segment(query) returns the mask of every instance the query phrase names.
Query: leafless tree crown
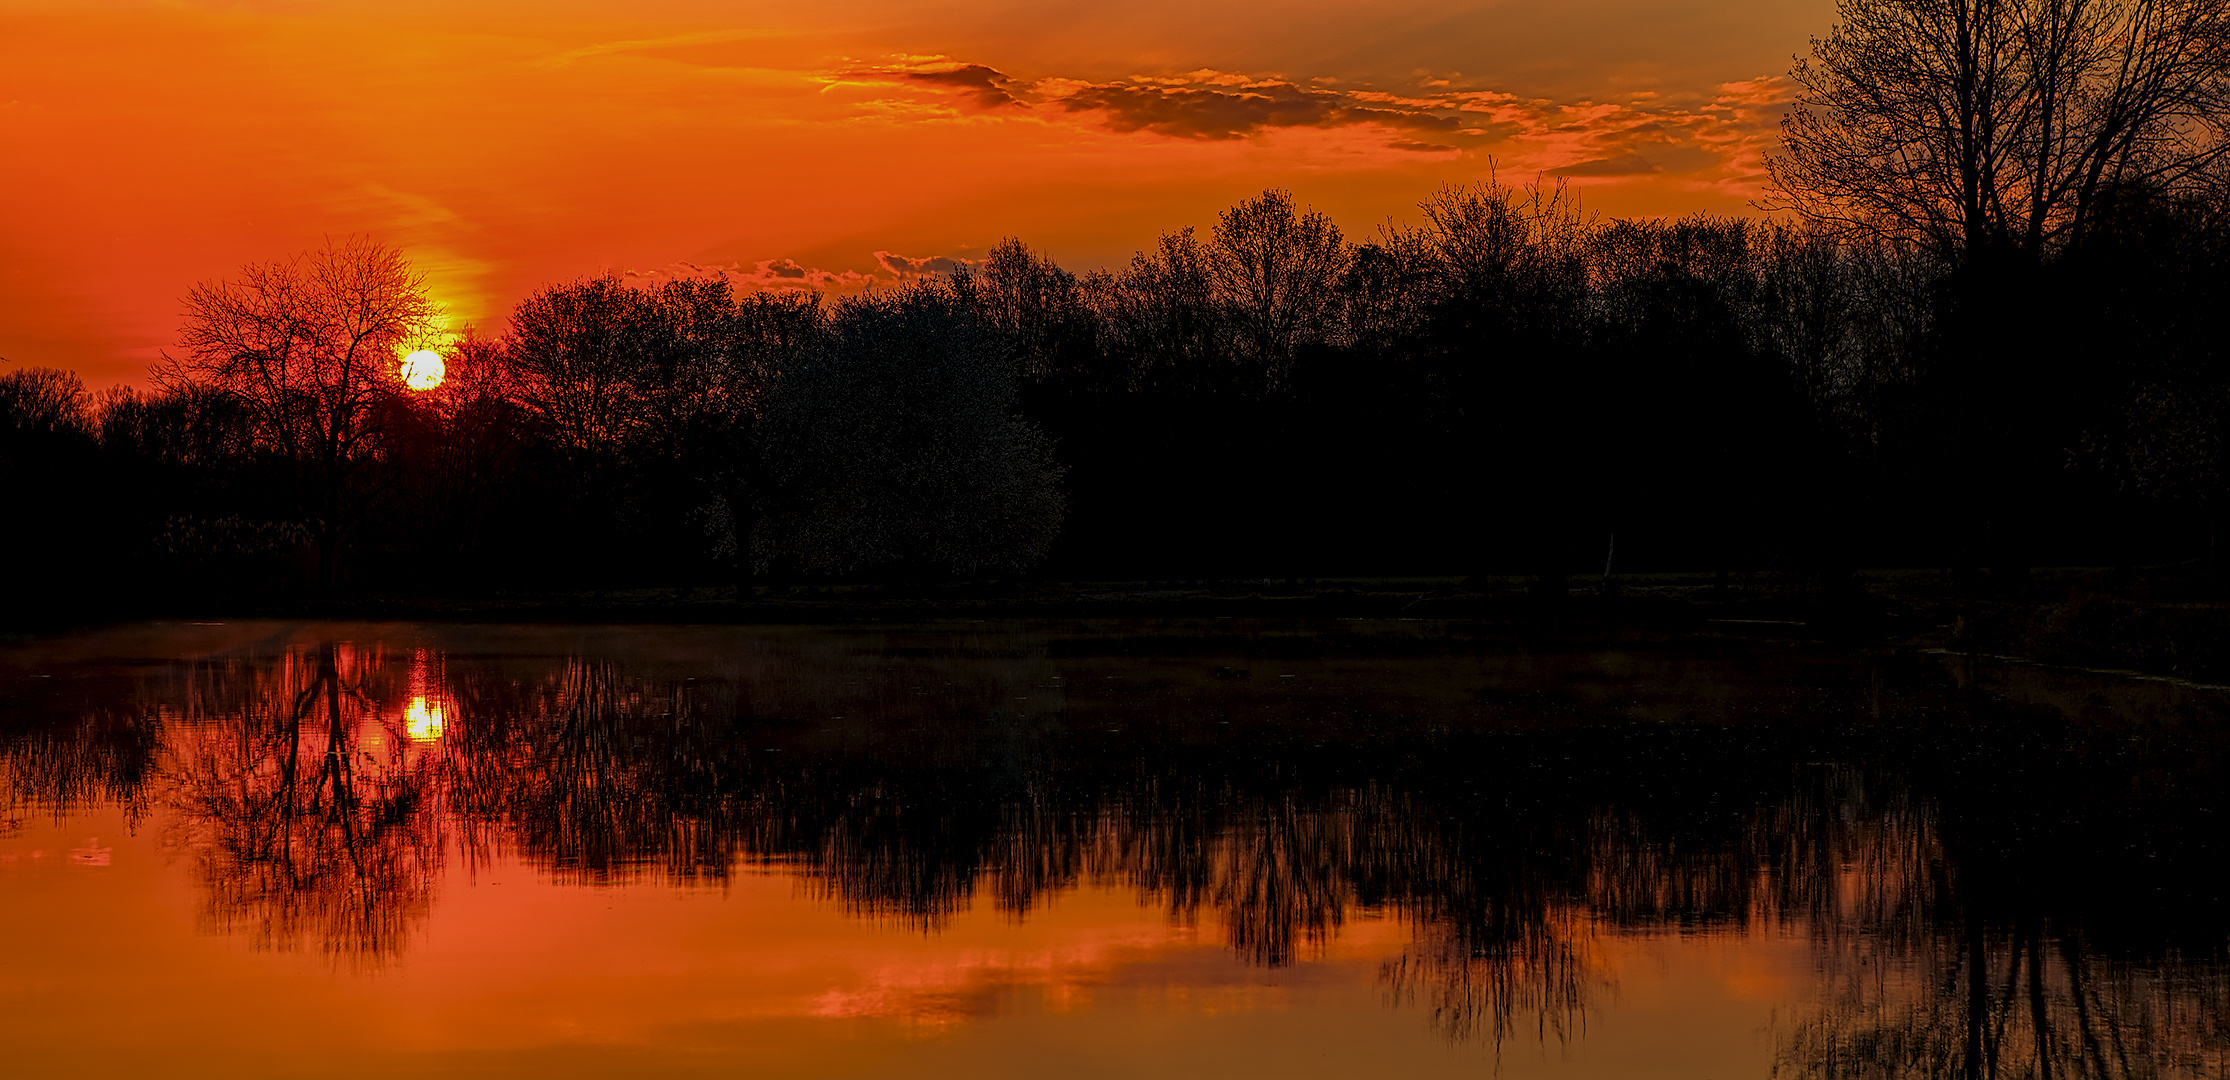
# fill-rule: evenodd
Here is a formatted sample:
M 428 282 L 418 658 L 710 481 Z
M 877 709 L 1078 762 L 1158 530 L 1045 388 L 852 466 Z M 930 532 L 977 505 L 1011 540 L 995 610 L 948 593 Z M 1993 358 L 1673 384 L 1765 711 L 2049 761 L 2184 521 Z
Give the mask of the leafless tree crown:
M 434 343 L 437 309 L 426 293 L 424 275 L 412 270 L 401 251 L 369 238 L 353 236 L 281 262 L 248 264 L 236 279 L 197 284 L 188 294 L 180 341 L 184 353 L 155 366 L 154 376 L 166 389 L 213 388 L 234 400 L 249 414 L 257 443 L 290 466 L 301 513 L 318 523 L 321 582 L 331 583 L 336 549 L 352 509 L 350 492 L 362 467 L 376 457 L 386 430 L 381 405 L 399 386 L 399 360 L 406 349 Z
M 2225 149 L 2225 107 L 2230 105 L 2230 0 L 1840 0 L 1838 26 L 1791 72 L 1802 93 L 1784 125 L 1783 150 L 1768 159 L 1773 189 L 1765 204 L 1858 234 L 1918 241 L 1949 259 L 2000 251 L 2038 256 L 2078 241 L 2104 199 L 2129 187 L 2174 188 L 2207 182 Z

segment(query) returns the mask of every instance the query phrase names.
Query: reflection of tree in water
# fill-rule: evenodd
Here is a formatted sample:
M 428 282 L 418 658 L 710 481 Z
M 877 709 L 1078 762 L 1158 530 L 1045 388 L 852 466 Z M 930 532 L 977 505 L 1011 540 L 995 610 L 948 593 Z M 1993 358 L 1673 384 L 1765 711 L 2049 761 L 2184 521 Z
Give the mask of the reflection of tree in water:
M 18 810 L 40 810 L 58 817 L 103 804 L 119 805 L 134 826 L 145 817 L 150 787 L 161 750 L 164 727 L 160 709 L 119 693 L 84 695 L 70 682 L 40 679 L 9 690 L 0 706 L 0 813 L 12 818 Z
M 2002 930 L 1974 927 L 1929 944 L 1916 955 L 1859 948 L 1844 960 L 1818 1007 L 1784 1035 L 1776 1075 L 1793 1077 L 1918 1078 L 2215 1078 L 2230 1074 L 2230 1009 L 2220 963 L 2194 963 L 2173 955 L 2136 963 L 2097 955 L 2075 935 L 2053 935 L 2034 927 Z
M 356 962 L 375 962 L 402 949 L 409 927 L 426 914 L 443 861 L 444 837 L 430 755 L 412 748 L 398 717 L 384 716 L 365 686 L 386 666 L 350 647 L 328 643 L 314 651 L 290 652 L 275 664 L 211 664 L 195 671 L 170 734 L 163 788 L 174 818 L 167 841 L 189 854 L 205 891 L 208 917 L 219 928 L 246 927 L 260 945 L 285 947 L 309 937 L 328 953 Z
M 1788 1076 L 2182 1076 L 2220 1067 L 2225 1034 L 2222 950 L 2230 915 L 2212 901 L 2222 853 L 2219 750 L 2205 739 L 2131 738 L 1915 690 L 1907 720 L 1714 725 L 1620 720 L 1457 729 L 1430 719 L 1272 720 L 1223 729 L 1214 703 L 1113 714 L 1037 656 L 988 651 L 922 656 L 860 642 L 786 645 L 690 676 L 579 658 L 456 660 L 438 680 L 449 720 L 439 740 L 410 742 L 400 724 L 411 657 L 330 645 L 192 666 L 184 683 L 137 689 L 131 707 L 69 702 L 46 729 L 10 729 L 6 762 L 16 799 L 148 798 L 177 810 L 177 842 L 193 853 L 214 921 L 276 944 L 312 937 L 334 954 L 377 961 L 428 911 L 444 852 L 515 853 L 562 880 L 596 884 L 650 878 L 718 884 L 741 863 L 781 865 L 854 914 L 932 929 L 982 897 L 1016 915 L 1083 881 L 1126 884 L 1180 922 L 1216 921 L 1237 954 L 1267 966 L 1296 962 L 1362 910 L 1397 915 L 1415 927 L 1411 945 L 1382 972 L 1391 997 L 1423 1007 L 1456 1039 L 1572 1038 L 1608 972 L 1595 949 L 1605 933 L 1802 928 L 1815 939 L 1832 991 L 1783 1031 L 1778 1070 Z
M 35 808 L 61 815 L 103 804 L 121 805 L 134 825 L 145 818 L 149 783 L 159 752 L 160 720 L 125 709 L 87 711 L 75 724 L 62 727 L 39 726 L 31 730 L 10 733 L 0 758 L 0 810 Z
M 2050 731 L 2034 742 L 2067 753 L 2050 757 L 2014 753 L 1947 764 L 1933 780 L 1966 784 L 1927 813 L 1909 804 L 1867 814 L 1851 832 L 1872 831 L 1882 838 L 1841 853 L 1841 904 L 1815 906 L 1808 918 L 1820 948 L 1823 985 L 1813 1008 L 1782 1032 L 1775 1076 L 1893 1080 L 1928 1078 L 2211 1078 L 2230 1075 L 2230 967 L 2224 963 L 2230 912 L 2220 908 L 2222 837 L 2207 821 L 2221 796 L 2221 772 L 2203 748 L 2160 746 L 2160 757 L 2127 749 L 2145 741 L 2117 734 L 2116 746 L 2083 748 Z M 2167 760 L 2196 749 L 2174 772 L 2159 771 Z
M 1489 1041 L 1498 1045 L 1513 1037 L 1529 1034 L 1536 1039 L 1566 1042 L 1577 1037 L 1590 996 L 1603 979 L 1591 966 L 1589 954 L 1593 932 L 1579 912 L 1566 912 L 1562 918 L 1509 928 L 1516 932 L 1505 940 L 1487 941 L 1464 936 L 1445 923 L 1420 922 L 1414 943 L 1398 957 L 1382 964 L 1381 975 L 1392 1000 L 1401 1005 L 1424 1004 L 1436 1028 L 1456 1041 Z

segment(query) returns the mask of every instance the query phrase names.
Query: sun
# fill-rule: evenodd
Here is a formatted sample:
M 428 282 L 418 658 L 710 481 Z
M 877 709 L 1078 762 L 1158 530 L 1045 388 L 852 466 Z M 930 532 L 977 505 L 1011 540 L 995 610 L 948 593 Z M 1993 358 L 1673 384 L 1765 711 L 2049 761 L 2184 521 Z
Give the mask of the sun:
M 426 391 L 439 387 L 444 380 L 445 366 L 440 356 L 431 350 L 420 350 L 410 354 L 402 360 L 399 374 L 405 386 L 413 391 Z

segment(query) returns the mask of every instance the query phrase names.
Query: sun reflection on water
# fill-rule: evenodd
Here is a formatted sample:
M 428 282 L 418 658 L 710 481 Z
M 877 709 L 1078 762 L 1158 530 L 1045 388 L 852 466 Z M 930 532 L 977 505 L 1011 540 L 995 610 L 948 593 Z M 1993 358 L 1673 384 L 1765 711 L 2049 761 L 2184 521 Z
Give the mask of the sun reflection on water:
M 413 696 L 408 705 L 405 716 L 405 730 L 411 740 L 418 741 L 432 741 L 440 738 L 444 732 L 446 719 L 443 708 L 438 701 L 429 701 L 425 696 Z
M 404 730 L 410 741 L 427 742 L 441 739 L 446 727 L 446 711 L 438 689 L 439 679 L 432 671 L 432 660 L 427 649 L 418 649 L 414 654 L 409 683 L 410 698 L 404 714 Z

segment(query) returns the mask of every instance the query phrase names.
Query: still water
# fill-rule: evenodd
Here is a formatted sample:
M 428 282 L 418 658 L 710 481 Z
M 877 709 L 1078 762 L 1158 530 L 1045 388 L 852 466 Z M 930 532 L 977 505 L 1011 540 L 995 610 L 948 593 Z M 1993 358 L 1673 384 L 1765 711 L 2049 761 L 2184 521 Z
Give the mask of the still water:
M 0 647 L 0 1072 L 24 1077 L 687 1076 L 876 1077 L 2219 1077 L 2230 1075 L 2229 694 L 2153 681 L 1766 642 L 1526 644 L 1429 623 L 966 624 L 829 629 L 256 623 L 129 626 Z

